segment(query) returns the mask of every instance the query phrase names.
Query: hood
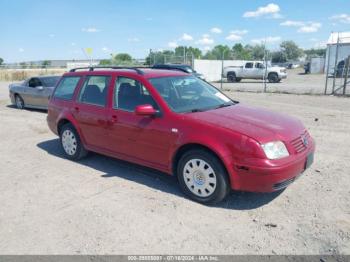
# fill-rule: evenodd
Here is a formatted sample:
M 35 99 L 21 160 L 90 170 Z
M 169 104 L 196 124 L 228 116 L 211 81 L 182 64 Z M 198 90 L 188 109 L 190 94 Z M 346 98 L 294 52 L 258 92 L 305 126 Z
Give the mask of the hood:
M 187 114 L 186 116 L 194 120 L 217 127 L 228 129 L 248 136 L 256 140 L 261 143 L 264 143 L 277 140 L 285 141 L 289 141 L 301 135 L 305 129 L 303 125 L 299 120 L 289 116 L 269 111 L 265 109 L 252 107 L 240 103 L 232 106 L 201 112 Z

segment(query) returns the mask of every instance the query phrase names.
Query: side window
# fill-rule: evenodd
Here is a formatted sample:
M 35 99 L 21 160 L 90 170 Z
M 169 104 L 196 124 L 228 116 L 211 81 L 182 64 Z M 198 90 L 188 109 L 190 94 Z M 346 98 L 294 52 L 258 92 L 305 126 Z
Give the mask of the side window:
M 101 106 L 105 106 L 106 104 L 107 98 L 107 94 L 110 78 L 109 76 L 88 76 L 81 90 L 80 89 L 79 100 L 80 102 L 90 104 Z
M 29 81 L 29 87 L 30 87 L 34 88 L 38 86 L 42 86 L 42 84 L 40 80 L 41 79 L 35 78 L 31 78 Z
M 246 63 L 245 68 L 253 68 L 253 63 L 249 62 L 250 63 Z
M 262 69 L 264 69 L 265 68 L 263 64 L 261 63 L 256 63 L 255 66 L 255 68 Z
M 134 111 L 136 106 L 140 105 L 149 104 L 153 106 L 157 111 L 159 108 L 157 104 L 144 86 L 138 81 L 131 78 L 125 77 L 118 77 L 115 84 L 114 95 L 114 108 L 116 108 L 128 111 Z
M 77 77 L 63 77 L 56 89 L 54 94 L 53 97 L 56 98 L 68 100 L 72 99 L 75 89 L 79 82 L 80 78 L 81 77 L 75 76 Z

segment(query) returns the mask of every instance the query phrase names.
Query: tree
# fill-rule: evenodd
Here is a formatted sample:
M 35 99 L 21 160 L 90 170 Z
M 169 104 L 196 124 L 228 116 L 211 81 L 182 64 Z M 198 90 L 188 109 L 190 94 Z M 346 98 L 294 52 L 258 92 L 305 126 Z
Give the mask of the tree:
M 307 59 L 309 59 L 313 57 L 325 57 L 326 55 L 326 51 L 325 47 L 324 49 L 320 48 L 322 49 L 312 49 L 314 48 L 308 50 L 304 50 L 304 52 L 307 56 Z
M 286 54 L 281 51 L 274 51 L 276 52 L 272 52 L 271 57 L 271 62 L 274 63 L 283 63 L 287 62 Z
M 256 45 L 252 47 L 251 51 L 251 55 L 253 60 L 263 60 L 265 56 L 265 52 L 266 54 L 267 52 L 264 45 L 260 44 L 261 45 Z
M 28 65 L 24 62 L 21 62 L 20 65 L 22 68 L 26 68 L 27 66 Z
M 211 50 L 206 53 L 204 57 L 205 59 L 216 60 L 227 59 L 231 59 L 232 57 L 232 53 L 230 47 L 226 45 L 217 45 Z
M 112 63 L 111 59 L 103 59 L 102 61 L 101 59 L 99 65 L 103 66 L 107 66 L 112 64 Z
M 41 66 L 43 68 L 45 68 L 51 65 L 51 61 L 47 60 L 43 60 L 45 61 L 42 61 Z
M 0 56 L 0 65 L 2 65 L 4 61 Z
M 133 59 L 132 58 L 129 54 L 125 53 L 120 53 L 112 57 L 111 62 L 111 64 L 118 65 L 131 65 L 133 63 Z
M 296 60 L 302 56 L 303 54 L 303 50 L 297 46 L 297 44 L 293 41 L 283 41 L 280 45 L 281 50 L 285 55 L 288 61 L 289 60 Z
M 249 47 L 250 46 L 245 46 L 248 48 L 242 47 L 244 46 L 240 43 L 236 43 L 232 48 L 232 53 L 233 59 L 242 60 L 250 60 L 251 58 L 251 51 Z
M 188 57 L 193 56 L 193 58 L 197 58 L 197 59 L 201 57 L 202 56 L 202 52 L 199 48 L 195 48 L 190 46 L 189 47 L 185 46 L 179 46 L 175 48 L 175 56 L 183 56 L 185 53 L 187 58 Z

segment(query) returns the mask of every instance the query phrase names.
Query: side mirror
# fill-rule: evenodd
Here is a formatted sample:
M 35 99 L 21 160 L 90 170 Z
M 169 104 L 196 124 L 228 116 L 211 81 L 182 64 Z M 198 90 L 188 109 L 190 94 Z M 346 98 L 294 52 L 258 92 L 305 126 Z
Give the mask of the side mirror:
M 136 106 L 135 111 L 134 111 L 136 115 L 145 116 L 152 116 L 156 114 L 157 112 L 153 107 L 152 105 L 146 104 L 144 105 L 142 105 Z
M 41 91 L 45 88 L 42 86 L 36 86 L 36 89 L 40 91 Z

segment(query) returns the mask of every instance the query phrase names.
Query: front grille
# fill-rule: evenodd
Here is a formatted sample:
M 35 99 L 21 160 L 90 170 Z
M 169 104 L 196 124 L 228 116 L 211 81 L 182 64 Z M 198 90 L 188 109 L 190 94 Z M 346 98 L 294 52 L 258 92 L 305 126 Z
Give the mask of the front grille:
M 304 151 L 307 147 L 310 140 L 310 137 L 307 131 L 306 131 L 298 137 L 292 140 L 290 143 L 293 147 L 296 153 L 300 153 Z M 305 144 L 305 140 L 306 138 L 306 142 Z
M 287 187 L 289 185 L 295 181 L 296 177 L 294 177 L 289 179 L 288 179 L 278 183 L 274 184 L 273 187 L 274 190 L 280 190 Z

